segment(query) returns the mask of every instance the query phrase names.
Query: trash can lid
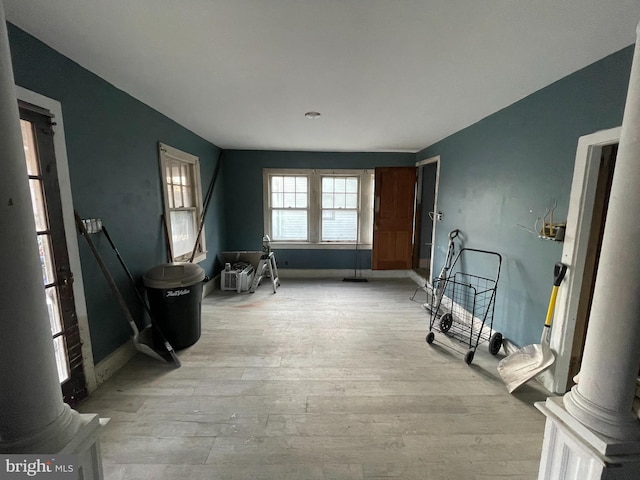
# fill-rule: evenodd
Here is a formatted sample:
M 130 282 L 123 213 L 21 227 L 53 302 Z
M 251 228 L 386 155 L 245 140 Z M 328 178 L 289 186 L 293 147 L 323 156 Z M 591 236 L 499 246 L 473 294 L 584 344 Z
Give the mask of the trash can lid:
M 143 276 L 143 282 L 146 287 L 161 289 L 166 289 L 193 285 L 204 280 L 205 276 L 205 272 L 199 265 L 186 262 L 176 262 L 174 263 L 162 264 L 154 267 L 147 271 Z

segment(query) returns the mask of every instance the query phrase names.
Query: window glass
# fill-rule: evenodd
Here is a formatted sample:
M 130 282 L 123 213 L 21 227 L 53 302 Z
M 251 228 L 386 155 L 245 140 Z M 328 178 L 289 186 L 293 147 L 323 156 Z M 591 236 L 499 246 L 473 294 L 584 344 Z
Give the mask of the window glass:
M 272 212 L 272 240 L 279 240 L 284 241 L 297 240 L 306 241 L 308 237 L 307 232 L 308 223 L 307 222 L 307 210 L 278 210 L 274 209 Z
M 48 230 L 47 217 L 42 186 L 42 181 L 39 179 L 29 179 L 29 182 L 31 197 L 36 225 L 36 230 L 41 231 Z
M 347 241 L 351 242 L 357 240 L 357 235 L 358 215 L 356 210 L 325 210 L 322 214 L 322 241 L 328 242 L 335 241 Z
M 51 331 L 52 335 L 58 334 L 62 332 L 62 321 L 60 313 L 58 290 L 54 285 L 49 287 L 45 288 L 46 300 L 49 316 Z
M 57 368 L 59 379 L 61 383 L 69 379 L 70 375 L 69 371 L 68 358 L 66 354 L 66 345 L 64 336 L 58 336 L 53 338 L 54 348 L 56 359 L 61 359 L 57 363 Z
M 191 254 L 194 244 L 196 235 L 194 217 L 193 211 L 187 210 L 188 211 L 175 210 L 170 213 L 172 232 L 172 240 L 174 257 L 178 257 L 187 254 Z
M 25 154 L 28 175 L 34 176 L 38 176 L 40 173 L 34 135 L 32 123 L 26 120 L 20 120 L 23 143 L 23 147 Z

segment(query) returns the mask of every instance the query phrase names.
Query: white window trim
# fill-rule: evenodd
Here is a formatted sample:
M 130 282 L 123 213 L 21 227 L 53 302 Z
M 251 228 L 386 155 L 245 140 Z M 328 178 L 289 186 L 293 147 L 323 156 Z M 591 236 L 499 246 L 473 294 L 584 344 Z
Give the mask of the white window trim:
M 364 207 L 372 204 L 373 193 L 373 184 L 372 177 L 375 171 L 364 169 L 279 169 L 263 168 L 263 205 L 264 233 L 271 234 L 271 226 L 270 191 L 269 178 L 273 175 L 303 175 L 309 177 L 309 208 L 308 235 L 309 241 L 272 241 L 271 245 L 275 248 L 300 249 L 344 249 L 371 248 L 373 239 L 373 208 Z M 359 221 L 358 242 L 320 242 L 321 231 L 320 230 L 322 209 L 320 205 L 321 195 L 321 176 L 358 176 L 360 196 L 359 201 Z
M 200 161 L 198 157 L 158 141 L 161 180 L 164 212 L 169 239 L 172 243 L 172 250 L 173 252 L 172 229 L 171 222 L 168 214 L 170 210 L 165 172 L 167 160 L 172 159 L 191 164 L 194 168 L 193 178 L 196 214 L 196 234 L 202 214 L 203 207 L 202 192 L 202 186 L 200 172 Z M 193 263 L 198 263 L 206 259 L 206 252 L 205 229 L 203 225 L 199 241 L 200 247 L 193 260 Z M 174 261 L 188 261 L 192 253 L 173 258 Z

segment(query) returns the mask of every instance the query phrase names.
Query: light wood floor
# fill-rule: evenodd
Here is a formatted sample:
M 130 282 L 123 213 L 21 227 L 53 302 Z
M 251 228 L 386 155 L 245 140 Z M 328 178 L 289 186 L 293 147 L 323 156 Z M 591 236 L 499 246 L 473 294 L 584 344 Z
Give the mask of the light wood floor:
M 265 283 L 253 295 L 217 291 L 203 301 L 202 337 L 196 345 L 179 353 L 183 366 L 176 369 L 139 354 L 79 408 L 84 412 L 95 412 L 112 419 L 103 432 L 102 443 L 106 480 L 313 479 L 536 479 L 545 419 L 532 405 L 545 396 L 535 381 L 516 396 L 508 394 L 496 373 L 497 360 L 481 345 L 471 366 L 463 363 L 463 354 L 442 346 L 448 342 L 439 334 L 431 347 L 423 340 L 428 330 L 428 316 L 420 304 L 409 300 L 416 287 L 410 279 L 373 280 L 368 283 L 348 283 L 335 280 L 284 280 L 276 295 Z

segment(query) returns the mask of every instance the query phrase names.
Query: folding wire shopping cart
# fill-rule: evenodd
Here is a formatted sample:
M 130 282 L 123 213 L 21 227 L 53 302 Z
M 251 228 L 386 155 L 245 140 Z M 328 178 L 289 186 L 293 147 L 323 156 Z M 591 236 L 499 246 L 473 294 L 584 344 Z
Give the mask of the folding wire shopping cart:
M 493 356 L 498 353 L 502 344 L 502 333 L 492 331 L 497 286 L 500 274 L 502 258 L 499 253 L 468 248 L 463 248 L 456 257 L 447 277 L 434 280 L 431 292 L 431 301 L 429 331 L 426 337 L 426 343 L 432 344 L 435 338 L 434 329 L 468 347 L 463 360 L 468 364 L 472 363 L 478 344 L 488 342 L 488 350 Z M 462 266 L 471 266 L 477 274 L 465 272 Z

